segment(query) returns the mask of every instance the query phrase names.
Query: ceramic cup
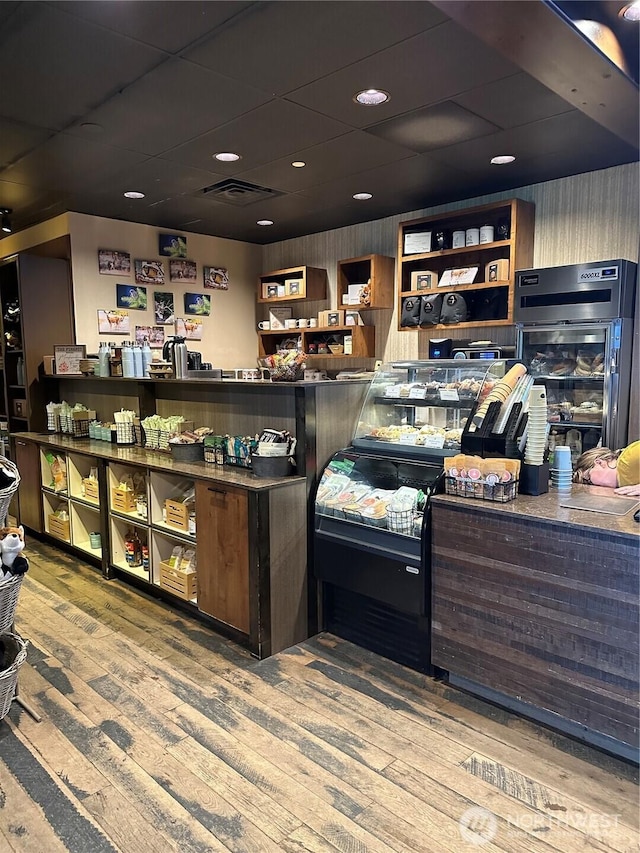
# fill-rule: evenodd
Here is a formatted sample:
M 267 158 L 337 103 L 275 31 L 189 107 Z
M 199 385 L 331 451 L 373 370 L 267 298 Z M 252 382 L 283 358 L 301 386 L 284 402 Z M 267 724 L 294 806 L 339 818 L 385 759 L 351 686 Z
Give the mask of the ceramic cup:
M 307 328 L 308 324 L 308 320 L 304 318 L 300 318 L 297 322 L 297 327 L 302 329 L 303 328 Z
M 285 328 L 288 329 L 293 329 L 297 328 L 297 320 L 295 319 L 286 319 L 285 322 Z
M 259 330 L 269 330 L 270 328 L 270 321 L 259 321 L 257 325 Z
M 309 321 L 309 327 L 317 327 L 318 323 L 317 318 L 311 318 Z

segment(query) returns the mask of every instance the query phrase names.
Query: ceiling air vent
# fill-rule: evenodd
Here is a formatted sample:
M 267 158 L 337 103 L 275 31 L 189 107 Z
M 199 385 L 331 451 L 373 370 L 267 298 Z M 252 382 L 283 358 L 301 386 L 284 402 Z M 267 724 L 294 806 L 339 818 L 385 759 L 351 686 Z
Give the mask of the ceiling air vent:
M 234 179 L 227 179 L 200 190 L 197 195 L 201 197 L 236 206 L 246 206 L 256 202 L 280 196 L 282 192 Z

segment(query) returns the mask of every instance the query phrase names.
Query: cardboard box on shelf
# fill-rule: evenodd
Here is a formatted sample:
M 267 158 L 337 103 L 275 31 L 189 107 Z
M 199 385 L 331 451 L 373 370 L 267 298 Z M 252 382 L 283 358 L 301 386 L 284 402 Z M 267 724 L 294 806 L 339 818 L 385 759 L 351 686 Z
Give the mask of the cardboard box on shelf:
M 335 310 L 328 310 L 320 311 L 318 317 L 319 327 L 340 326 L 345 324 L 345 313 L 344 309 L 339 309 Z
M 502 281 L 508 281 L 510 272 L 509 269 L 509 259 L 504 258 L 492 261 L 486 264 L 485 271 L 485 282 Z

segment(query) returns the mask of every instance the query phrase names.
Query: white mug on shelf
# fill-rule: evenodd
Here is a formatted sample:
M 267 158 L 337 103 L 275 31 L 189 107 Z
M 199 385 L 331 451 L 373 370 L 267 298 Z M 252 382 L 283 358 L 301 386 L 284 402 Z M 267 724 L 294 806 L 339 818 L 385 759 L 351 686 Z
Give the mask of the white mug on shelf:
M 318 323 L 318 322 L 317 318 L 311 318 L 309 321 L 309 327 L 317 327 Z
M 285 320 L 285 329 L 293 329 L 297 328 L 297 320 L 293 318 L 290 318 Z
M 301 329 L 306 328 L 307 328 L 308 324 L 308 320 L 305 318 L 301 318 L 297 320 L 297 327 Z
M 259 331 L 260 330 L 270 330 L 270 321 L 261 321 L 257 323 Z

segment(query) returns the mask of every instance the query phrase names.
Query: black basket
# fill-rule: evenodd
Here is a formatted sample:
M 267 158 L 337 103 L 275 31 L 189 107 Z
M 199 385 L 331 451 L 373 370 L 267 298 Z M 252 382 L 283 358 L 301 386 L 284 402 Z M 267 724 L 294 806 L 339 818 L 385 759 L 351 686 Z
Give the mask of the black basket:
M 494 484 L 487 483 L 481 480 L 473 480 L 467 477 L 461 477 L 445 476 L 445 490 L 446 494 L 469 498 L 502 503 L 511 501 L 516 498 L 518 490 L 518 479 L 507 482 L 498 482 Z

